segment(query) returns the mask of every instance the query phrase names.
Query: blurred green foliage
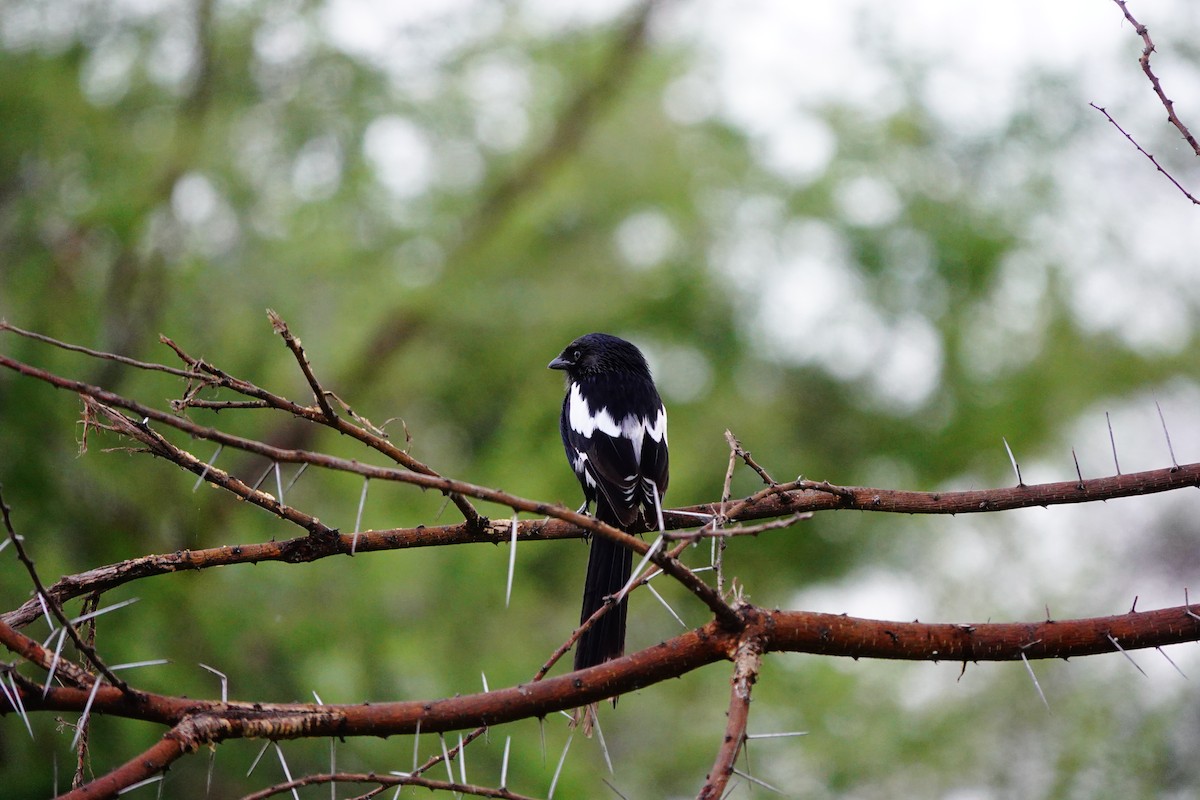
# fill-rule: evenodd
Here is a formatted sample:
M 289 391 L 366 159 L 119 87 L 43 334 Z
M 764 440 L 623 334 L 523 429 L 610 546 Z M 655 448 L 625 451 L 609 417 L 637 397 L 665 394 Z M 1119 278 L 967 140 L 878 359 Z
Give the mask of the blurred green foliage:
M 1196 341 L 1150 351 L 1080 321 L 1066 276 L 1027 237 L 1034 222 L 1054 213 L 1057 159 L 1085 124 L 1073 76 L 1042 76 L 1003 132 L 984 138 L 958 137 L 921 104 L 921 65 L 900 65 L 912 85 L 891 112 L 833 103 L 806 110 L 834 140 L 834 155 L 806 182 L 764 167 L 754 137 L 718 114 L 683 122 L 665 111 L 663 97 L 705 54 L 615 23 L 535 26 L 520 5 L 499 5 L 476 21 L 451 17 L 396 36 L 401 67 L 335 47 L 320 3 L 165 4 L 161 9 L 19 0 L 0 11 L 0 315 L 14 324 L 94 348 L 171 363 L 159 332 L 225 370 L 304 402 L 308 387 L 264 318 L 271 306 L 289 322 L 328 387 L 442 473 L 532 497 L 577 503 L 556 431 L 561 385 L 543 366 L 572 337 L 597 329 L 633 338 L 649 353 L 671 412 L 672 504 L 717 499 L 728 455 L 722 433 L 728 426 L 775 476 L 921 488 L 1009 480 L 1001 436 L 1020 454 L 1044 454 L 1083 410 L 1167 381 L 1197 378 Z M 106 604 L 135 596 L 141 602 L 102 620 L 98 645 L 110 663 L 165 657 L 172 663 L 128 676 L 150 690 L 212 698 L 220 684 L 199 662 L 224 670 L 236 699 L 359 702 L 444 696 L 525 681 L 573 627 L 586 550 L 571 541 L 522 547 L 511 608 L 502 608 L 507 549 L 482 546 L 368 554 L 298 566 L 266 564 L 152 578 L 105 594 Z M 808 738 L 753 743 L 751 771 L 797 796 L 1129 797 L 1196 788 L 1196 767 L 1179 758 L 1194 738 L 1195 702 L 1176 717 L 1094 694 L 1118 679 L 1077 668 L 1048 717 L 1017 668 L 979 689 L 950 666 L 843 663 L 790 656 L 767 658 L 752 717 L 755 731 L 809 729 Z M 77 400 L 31 380 L 0 372 L 0 483 L 44 579 L 154 552 L 292 537 L 299 531 L 93 431 L 82 454 Z M 728 672 L 717 666 L 629 697 L 603 719 L 619 787 L 628 797 L 689 796 L 699 787 L 723 729 Z M 790 531 L 731 543 L 729 567 L 758 604 L 789 607 L 802 589 L 894 562 L 897 534 L 920 540 L 924 522 L 828 514 Z M 0 772 L 7 797 L 40 797 L 68 783 L 71 728 L 40 714 L 32 742 L 17 719 L 0 720 Z M 497 775 L 505 736 L 513 736 L 512 788 L 544 794 L 567 732 L 561 718 L 500 728 L 469 751 L 472 778 Z M 4 335 L 5 354 L 163 406 L 181 383 Z M 362 527 L 397 527 L 457 519 L 441 498 L 400 486 L 372 485 Z M 249 436 L 370 458 L 346 441 L 258 411 L 192 417 Z M 353 527 L 361 483 L 310 469 L 288 501 L 345 531 Z M 273 754 L 245 778 L 259 743 L 230 742 L 217 749 L 211 797 L 232 797 L 280 778 Z M 101 774 L 153 742 L 162 732 L 127 720 L 94 719 L 88 771 Z M 338 744 L 338 767 L 379 772 L 411 766 L 411 738 Z M 557 796 L 599 796 L 606 771 L 598 747 L 576 739 Z M 631 615 L 632 648 L 673 635 L 677 625 L 648 598 L 638 598 Z M 204 797 L 208 758 L 201 753 L 170 770 L 163 796 Z M 862 220 L 847 186 L 889 188 L 896 210 L 881 221 Z M 0 606 L 13 609 L 29 596 L 29 580 L 7 552 L 0 560 Z M 292 775 L 328 769 L 325 742 L 285 743 Z M 267 465 L 227 451 L 220 465 L 250 480 Z M 690 625 L 706 618 L 675 586 L 660 587 Z M 839 281 L 848 281 L 856 310 L 816 303 Z M 905 687 L 936 674 L 937 692 L 920 705 L 904 701 Z M 909 341 L 915 361 L 890 363 L 889 342 Z M 1004 306 L 1014 282 L 1035 287 L 1020 306 Z M 752 492 L 755 476 L 739 471 L 734 492 Z M 212 446 L 175 439 L 204 459 Z M 860 335 L 868 356 L 843 343 Z

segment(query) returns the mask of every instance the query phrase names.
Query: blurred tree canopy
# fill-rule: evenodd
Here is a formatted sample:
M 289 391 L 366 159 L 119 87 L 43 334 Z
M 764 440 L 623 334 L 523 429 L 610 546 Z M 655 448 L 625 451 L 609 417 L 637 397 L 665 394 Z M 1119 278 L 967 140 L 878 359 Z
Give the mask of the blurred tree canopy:
M 1197 449 L 1196 226 L 1185 201 L 1090 107 L 1099 68 L 1142 144 L 1185 176 L 1195 176 L 1135 64 L 1141 43 L 1127 26 L 1085 64 L 1011 68 L 1012 91 L 990 122 L 946 113 L 949 63 L 904 48 L 890 3 L 849 4 L 856 51 L 886 77 L 886 93 L 774 100 L 782 118 L 754 127 L 731 108 L 773 87 L 731 83 L 699 17 L 716 11 L 701 3 L 649 3 L 576 16 L 536 4 L 467 2 L 392 10 L 365 2 L 106 3 L 16 0 L 0 8 L 0 311 L 14 324 L 94 348 L 167 363 L 159 332 L 228 371 L 300 398 L 307 388 L 264 318 L 275 307 L 302 339 L 325 385 L 443 474 L 549 501 L 579 502 L 555 429 L 562 387 L 544 365 L 577 334 L 609 330 L 644 346 L 671 412 L 672 505 L 714 500 L 721 492 L 729 427 L 774 475 L 906 488 L 995 485 L 1012 479 L 1003 436 L 1033 477 L 1073 479 L 1072 446 L 1090 475 L 1112 470 L 1102 411 L 1111 409 L 1122 457 L 1166 466 L 1154 401 L 1161 400 L 1181 462 Z M 199 661 L 227 672 L 233 697 L 346 702 L 443 696 L 524 681 L 573 628 L 586 551 L 570 541 L 522 547 L 511 608 L 500 608 L 508 551 L 484 547 L 442 548 L 156 578 L 136 586 L 141 602 L 106 619 L 98 643 L 112 661 L 171 658 L 137 676 L 146 687 L 215 697 L 220 687 Z M 1197 700 L 1157 670 L 1149 683 L 1114 658 L 1037 668 L 1054 712 L 1047 715 L 1022 668 L 911 665 L 838 663 L 811 657 L 768 658 L 754 725 L 811 735 L 750 748 L 755 773 L 794 796 L 1116 797 L 1188 795 L 1199 788 Z M 918 607 L 949 621 L 995 616 L 1110 614 L 1129 588 L 1175 593 L 1198 573 L 1195 514 L 1182 499 L 1125 508 L 964 521 L 825 514 L 790 532 L 731 544 L 730 568 L 765 607 L 868 599 L 856 612 L 889 619 Z M 200 488 L 174 469 L 94 439 L 80 457 L 77 401 L 42 385 L 0 372 L 0 483 L 45 578 L 144 554 L 293 536 L 279 521 Z M 728 674 L 713 670 L 630 697 L 602 719 L 620 790 L 629 797 L 690 795 L 712 757 Z M 31 742 L 16 719 L 0 727 L 0 774 L 14 796 L 45 796 L 74 769 L 68 738 L 43 718 Z M 13 357 L 165 404 L 182 386 L 6 335 L 0 346 Z M 1195 13 L 1181 3 L 1155 10 L 1162 64 L 1200 121 Z M 515 726 L 511 786 L 544 794 L 566 731 L 557 720 Z M 372 487 L 363 528 L 450 521 L 455 509 L 407 487 Z M 341 475 L 306 475 L 293 489 L 296 504 L 347 531 L 353 527 L 361 485 Z M 122 720 L 95 721 L 90 769 L 102 773 L 157 735 Z M 230 797 L 268 782 L 245 774 L 258 745 L 237 741 L 218 754 L 211 796 Z M 409 738 L 342 744 L 338 766 L 406 769 L 413 749 Z M 597 796 L 605 768 L 598 747 L 574 743 L 558 796 Z M 252 413 L 219 417 L 229 429 L 360 457 L 350 443 L 285 427 L 262 431 Z M 631 610 L 631 648 L 670 636 L 678 624 L 643 597 Z M 205 758 L 168 774 L 167 795 L 203 797 Z M 285 744 L 293 774 L 327 768 L 327 748 L 313 742 Z M 29 596 L 26 575 L 4 553 L 0 589 L 6 610 Z M 502 740 L 471 752 L 472 769 L 498 771 Z M 265 464 L 232 454 L 221 466 L 252 480 Z M 1099 7 L 1079 34 L 1121 23 L 1118 9 Z M 813 58 L 805 73 L 774 76 L 801 85 L 829 66 Z M 750 492 L 754 476 L 739 474 L 734 493 Z

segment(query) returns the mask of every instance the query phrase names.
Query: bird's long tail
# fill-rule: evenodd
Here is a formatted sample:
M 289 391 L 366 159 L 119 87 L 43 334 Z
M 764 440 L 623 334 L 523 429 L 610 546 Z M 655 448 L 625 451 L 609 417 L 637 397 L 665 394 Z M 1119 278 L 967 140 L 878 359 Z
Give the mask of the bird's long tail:
M 632 567 L 632 551 L 603 537 L 592 536 L 580 618 L 581 624 L 588 619 L 603 605 L 606 597 L 620 592 L 629 579 Z M 623 655 L 626 628 L 627 598 L 623 600 L 598 620 L 596 624 L 583 634 L 577 643 L 574 664 L 576 670 L 600 664 Z

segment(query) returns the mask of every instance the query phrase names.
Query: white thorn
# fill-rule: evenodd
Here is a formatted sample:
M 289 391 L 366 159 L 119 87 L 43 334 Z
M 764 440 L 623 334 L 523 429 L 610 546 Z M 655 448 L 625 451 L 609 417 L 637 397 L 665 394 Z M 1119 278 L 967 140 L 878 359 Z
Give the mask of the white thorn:
M 43 699 L 46 697 L 51 686 L 58 665 L 60 660 L 61 652 L 66 637 L 67 629 L 64 627 L 60 629 L 58 643 L 55 648 L 45 685 L 43 691 Z
M 71 749 L 74 750 L 87 723 L 91 707 L 102 681 L 97 678 L 94 682 L 83 712 L 77 725 L 75 734 L 72 740 Z
M 448 780 L 450 783 L 454 783 L 454 778 L 453 769 L 443 733 L 439 733 L 438 736 L 441 748 L 443 760 L 447 770 Z
M 1148 677 L 1144 671 L 1141 668 L 1132 658 L 1111 634 L 1106 634 L 1106 636 L 1109 640 L 1142 675 Z
M 509 607 L 515 567 L 516 552 L 518 529 L 518 521 L 516 512 L 514 512 L 512 519 L 510 549 L 506 587 L 505 608 Z
M 140 598 L 134 597 L 96 610 L 79 616 L 70 620 L 71 624 L 76 625 L 89 619 L 114 611 L 132 604 L 138 602 Z
M 664 541 L 664 537 L 660 534 L 653 543 L 631 574 L 630 579 L 617 595 L 616 600 L 618 602 L 624 598 L 632 588 L 640 579 L 641 572 L 653 556 L 661 547 Z
M 776 794 L 782 794 L 781 790 L 762 780 L 754 777 L 736 768 L 731 768 L 733 773 Z
M 1012 450 L 1007 441 L 1006 437 L 1002 437 L 1002 441 L 1004 445 L 1017 478 L 1017 486 L 1024 486 L 1019 467 Z
M 155 782 L 161 782 L 164 776 L 160 774 L 143 780 L 119 790 L 117 793 L 118 796 Z
M 465 749 L 462 733 L 459 733 L 458 738 L 458 755 L 460 770 L 460 779 L 463 784 L 467 784 Z
M 0 678 L 0 689 L 11 706 L 23 720 L 32 739 L 33 734 L 29 720 L 22 705 L 19 701 L 19 693 L 14 681 L 13 686 L 13 693 L 10 693 L 8 688 L 4 683 L 2 678 Z
M 286 781 L 289 783 L 293 782 L 293 778 L 281 748 L 277 742 L 274 744 Z M 293 787 L 291 791 L 293 796 L 294 800 L 300 800 L 297 788 Z
M 1161 647 L 1154 648 L 1166 659 L 1185 680 L 1188 679 L 1186 675 Z
M 108 668 L 113 672 L 122 670 L 147 666 L 153 666 L 166 664 L 170 663 L 169 659 L 154 659 L 135 662 L 130 662 L 114 665 Z
M 662 604 L 675 620 L 679 622 L 682 627 L 687 628 L 687 625 L 654 587 L 648 583 L 645 585 L 652 595 Z
M 790 732 L 782 732 L 755 734 L 745 734 L 744 738 L 748 740 L 755 739 L 761 739 L 780 738 L 805 736 L 810 733 L 807 731 L 794 731 Z
M 360 500 L 357 512 L 350 554 L 355 556 L 357 544 L 361 530 L 361 522 L 369 485 L 369 478 L 364 478 L 363 485 L 360 496 Z
M 252 774 L 272 742 L 268 739 L 263 745 L 250 766 L 246 774 L 248 776 Z
M 213 455 L 207 463 L 194 484 L 192 491 L 195 493 L 203 482 L 208 473 L 222 451 L 224 445 L 220 443 L 217 447 Z M 146 424 L 145 419 L 142 424 Z
M 499 788 L 503 789 L 507 788 L 507 777 L 511 739 L 511 736 L 506 736 L 505 746 L 503 754 L 501 775 Z
M 200 662 L 199 664 L 202 668 L 219 677 L 221 686 L 221 699 L 222 703 L 228 703 L 228 679 L 226 674 L 215 668 Z
M 1040 698 L 1048 710 L 1050 710 L 1048 702 L 1029 662 L 1023 651 L 1021 653 L 1021 657 L 1028 672 L 1030 677 L 1034 684 Z
M 594 729 L 596 732 L 598 741 L 601 747 L 603 755 L 610 773 L 615 775 L 615 772 L 599 720 L 599 716 L 596 712 L 594 706 L 590 706 L 584 713 L 591 713 Z
M 573 729 L 568 736 L 559 760 L 550 785 L 548 793 L 547 800 L 552 800 L 554 795 L 555 789 L 569 749 L 573 739 L 574 733 Z

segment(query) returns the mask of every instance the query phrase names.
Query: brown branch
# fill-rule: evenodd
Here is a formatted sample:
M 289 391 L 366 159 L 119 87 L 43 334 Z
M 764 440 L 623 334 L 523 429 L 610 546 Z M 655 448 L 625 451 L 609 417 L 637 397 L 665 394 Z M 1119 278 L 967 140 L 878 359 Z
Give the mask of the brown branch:
M 253 407 L 267 407 L 283 411 L 299 418 L 327 426 L 364 444 L 410 470 L 422 474 L 436 477 L 440 474 L 390 442 L 386 438 L 324 410 L 329 404 L 314 375 L 309 381 L 320 393 L 317 407 L 303 406 L 247 381 L 235 377 L 200 359 L 192 357 L 168 337 L 160 335 L 160 341 L 173 350 L 189 369 L 183 370 L 80 347 L 40 334 L 25 331 L 0 320 L 0 331 L 9 331 L 64 349 L 142 369 L 162 371 L 210 386 L 229 389 L 257 400 Z M 61 377 L 0 355 L 0 365 L 47 382 L 59 388 L 75 391 L 156 421 L 163 422 L 200 438 L 209 438 L 203 431 L 219 433 L 195 424 L 185 418 L 169 414 L 89 384 Z M 469 523 L 479 524 L 482 520 L 466 498 L 451 496 Z M 209 401 L 197 401 L 190 395 L 173 403 L 175 412 L 190 407 L 222 407 Z M 302 352 L 298 355 L 307 378 L 312 370 Z M 217 436 L 214 441 L 236 447 L 240 446 L 228 438 Z M 287 325 L 271 311 L 271 321 Z
M 745 741 L 751 698 L 751 690 L 758 677 L 762 654 L 762 643 L 753 638 L 747 637 L 739 644 L 734 661 L 735 668 L 731 681 L 731 693 L 724 736 L 713 766 L 706 777 L 706 781 L 698 795 L 698 800 L 715 800 L 722 797 L 737 758 Z
M 1148 28 L 1140 23 L 1133 17 L 1128 8 L 1125 0 L 1114 0 L 1126 18 L 1134 27 L 1136 33 L 1142 38 L 1144 46 L 1139 62 L 1160 101 L 1168 113 L 1168 121 L 1177 128 L 1196 154 L 1200 157 L 1200 145 L 1174 111 L 1174 104 L 1166 95 L 1158 78 L 1153 71 L 1150 65 L 1150 56 L 1155 50 L 1155 46 L 1148 32 Z
M 770 611 L 747 605 L 739 607 L 740 631 L 731 631 L 715 622 L 640 651 L 589 669 L 499 690 L 434 700 L 345 705 L 275 704 L 209 701 L 144 693 L 134 696 L 104 684 L 95 691 L 92 711 L 173 725 L 174 744 L 162 743 L 117 769 L 123 779 L 99 785 L 123 787 L 150 776 L 184 752 L 230 738 L 282 739 L 336 736 L 383 736 L 456 730 L 542 716 L 644 688 L 720 660 L 758 658 L 745 651 L 754 641 L 753 652 L 798 652 L 847 657 L 968 662 L 1070 657 L 1116 652 L 1114 641 L 1125 651 L 1200 640 L 1200 617 L 1187 606 L 1088 619 L 1018 623 L 942 624 L 892 622 L 802 611 Z M 46 696 L 21 688 L 25 710 L 80 710 L 88 701 L 89 691 L 77 688 L 50 688 Z
M 1183 187 L 1157 160 L 1155 156 L 1145 150 L 1111 115 L 1106 109 L 1093 103 L 1088 104 L 1104 115 L 1112 125 L 1130 141 L 1140 153 L 1144 155 L 1155 167 L 1162 174 L 1172 183 L 1194 204 L 1200 205 L 1200 201 Z
M 39 643 L 16 630 L 7 623 L 0 620 L 0 644 L 15 654 L 20 656 L 30 663 L 49 671 L 54 661 L 54 654 L 46 649 Z M 93 684 L 95 679 L 81 667 L 60 654 L 54 674 L 63 676 L 78 687 L 88 688 Z
M 1200 615 L 1185 606 L 1074 620 L 972 624 L 899 622 L 804 611 L 773 611 L 746 604 L 737 608 L 741 626 L 735 632 L 715 622 L 598 666 L 512 687 L 441 699 L 346 705 L 278 704 L 216 701 L 142 693 L 133 698 L 106 684 L 97 689 L 92 711 L 110 715 L 175 725 L 187 717 L 204 714 L 220 722 L 204 742 L 234 737 L 282 739 L 335 736 L 383 736 L 451 731 L 482 725 L 494 725 L 577 707 L 641 689 L 717 661 L 736 659 L 738 647 L 749 638 L 761 642 L 763 652 L 795 652 L 839 657 L 937 661 L 1010 661 L 1076 657 L 1115 652 L 1113 638 L 1127 651 L 1200 640 Z M 43 699 L 39 693 L 21 693 L 27 710 L 81 710 L 90 691 L 72 687 L 52 687 Z
M 20 538 L 13 528 L 10 516 L 10 509 L 4 501 L 0 491 L 0 512 L 6 532 L 19 560 L 25 567 L 35 590 L 35 597 L 44 598 L 49 611 L 65 629 L 75 646 L 100 673 L 113 685 L 124 691 L 128 689 L 126 683 L 115 675 L 102 661 L 94 646 L 84 641 L 59 604 L 54 598 L 48 595 L 32 560 L 28 555 Z
M 407 786 L 423 787 L 433 791 L 442 791 L 488 798 L 499 798 L 503 800 L 533 800 L 532 797 L 515 793 L 503 787 L 489 787 L 472 784 L 431 779 L 416 775 L 380 775 L 372 773 L 339 773 L 313 775 L 269 787 L 245 796 L 241 800 L 261 800 L 306 786 L 333 783 L 351 783 L 372 784 L 380 787 Z
M 121 791 L 164 772 L 176 761 L 184 755 L 197 749 L 200 745 L 215 740 L 206 738 L 209 734 L 197 730 L 203 723 L 191 718 L 186 718 L 163 736 L 157 743 L 119 767 L 92 781 L 60 796 L 60 800 L 95 800 L 99 798 L 116 798 Z
M 843 509 L 908 514 L 965 514 L 1098 501 L 1170 491 L 1200 485 L 1200 463 L 1168 468 L 1074 481 L 956 492 L 925 492 L 837 486 L 809 481 L 783 484 L 740 502 L 734 518 L 741 520 L 764 519 L 814 511 Z M 349 552 L 352 536 L 327 529 L 328 534 L 261 543 L 251 543 L 144 556 L 64 577 L 46 590 L 60 602 L 97 590 L 105 590 L 134 580 L 179 571 L 267 561 L 302 563 Z M 503 543 L 511 538 L 511 521 L 505 520 L 474 528 L 467 524 L 367 531 L 359 533 L 356 553 L 472 543 Z M 560 540 L 599 532 L 599 522 L 559 506 L 525 499 L 442 478 L 429 487 L 440 489 L 452 483 L 460 492 L 558 519 L 522 520 L 517 527 L 519 541 Z M 300 451 L 278 451 L 279 460 L 292 460 L 384 478 L 395 477 L 396 472 Z M 0 618 L 18 628 L 31 622 L 41 612 L 36 600 L 31 600 Z M 663 512 L 667 529 L 682 529 L 695 524 L 695 517 L 675 515 L 668 509 Z M 678 509 L 694 513 L 720 514 L 720 503 L 710 503 Z

